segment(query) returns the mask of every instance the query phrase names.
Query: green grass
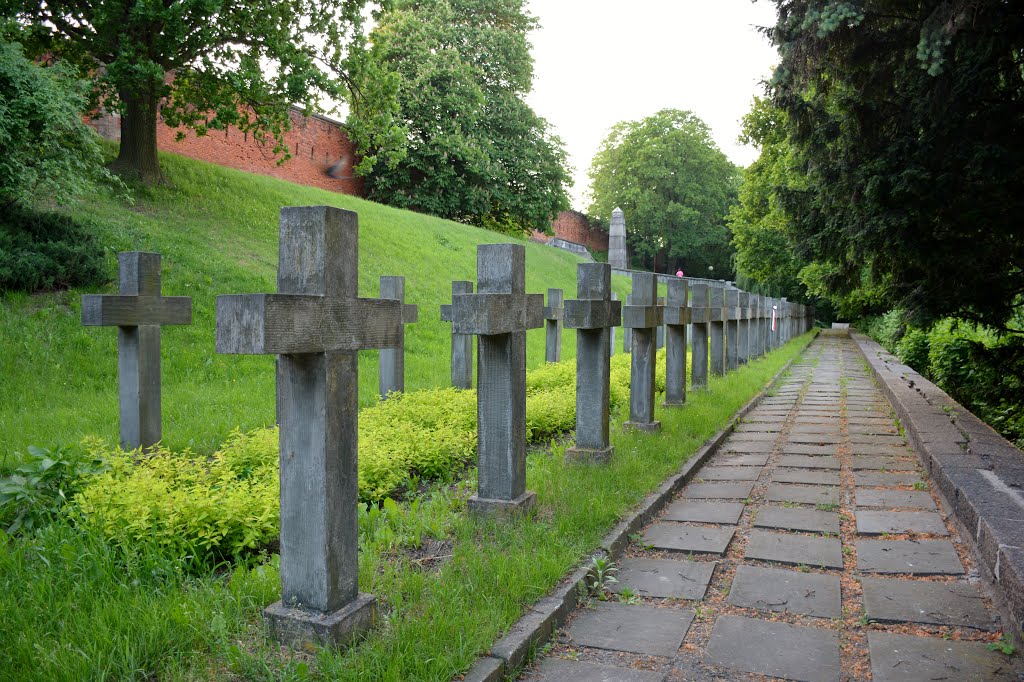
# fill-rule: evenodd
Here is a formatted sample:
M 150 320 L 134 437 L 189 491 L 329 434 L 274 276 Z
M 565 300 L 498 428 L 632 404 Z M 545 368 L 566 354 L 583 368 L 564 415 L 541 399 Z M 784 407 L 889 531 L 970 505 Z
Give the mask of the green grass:
M 377 296 L 380 275 L 405 275 L 407 300 L 420 306 L 419 322 L 407 328 L 406 390 L 449 384 L 450 324 L 440 322 L 438 307 L 449 299 L 452 279 L 476 280 L 476 245 L 511 240 L 491 232 L 350 197 L 211 165 L 170 154 L 160 157 L 169 185 L 150 189 L 136 189 L 134 206 L 111 197 L 95 197 L 67 209 L 70 213 L 95 218 L 102 224 L 110 284 L 99 291 L 112 293 L 116 285 L 116 251 L 152 250 L 163 253 L 163 294 L 193 296 L 194 323 L 187 327 L 165 327 L 162 338 L 164 443 L 174 450 L 190 447 L 200 453 L 211 453 L 235 426 L 245 430 L 274 423 L 274 358 L 217 355 L 214 350 L 214 301 L 217 294 L 276 291 L 279 210 L 281 206 L 327 204 L 357 211 L 360 219 L 360 296 Z M 83 435 L 96 435 L 113 444 L 118 439 L 116 330 L 108 328 L 83 328 L 80 324 L 80 296 L 85 291 L 72 291 L 31 296 L 7 293 L 0 297 L 0 424 L 0 462 L 31 444 L 50 447 L 79 441 Z M 527 290 L 545 293 L 548 287 L 564 289 L 567 298 L 574 297 L 577 256 L 537 244 L 527 244 Z M 371 350 L 360 354 L 360 404 L 375 402 L 377 389 L 377 353 Z M 535 367 L 544 361 L 544 330 L 528 332 L 528 366 Z M 565 329 L 562 345 L 563 358 L 575 357 L 575 333 Z M 627 278 L 615 278 L 621 297 L 630 289 Z
M 788 361 L 800 352 L 811 336 L 807 334 L 774 353 L 722 378 L 711 378 L 709 390 L 692 393 L 684 408 L 657 410 L 664 427 L 660 436 L 621 432 L 621 413 L 613 421 L 614 458 L 609 466 L 569 466 L 564 462 L 562 445 L 529 455 L 528 486 L 538 494 L 538 507 L 530 517 L 503 523 L 474 521 L 465 514 L 463 502 L 473 485 L 422 497 L 417 511 L 361 530 L 360 589 L 377 595 L 383 622 L 361 645 L 347 651 L 285 652 L 268 640 L 260 618 L 261 608 L 278 598 L 278 574 L 274 560 L 254 568 L 237 568 L 216 576 L 188 577 L 178 563 L 159 558 L 149 547 L 137 547 L 127 562 L 91 536 L 59 525 L 31 541 L 0 543 L 0 665 L 12 679 L 84 680 L 107 679 L 231 680 L 236 679 L 447 680 L 464 670 L 532 604 L 597 547 L 609 527 L 681 465 Z M 448 558 L 439 566 L 422 566 L 402 549 L 418 535 L 448 540 L 439 551 Z M 379 527 L 388 522 L 398 531 L 399 546 L 389 545 Z

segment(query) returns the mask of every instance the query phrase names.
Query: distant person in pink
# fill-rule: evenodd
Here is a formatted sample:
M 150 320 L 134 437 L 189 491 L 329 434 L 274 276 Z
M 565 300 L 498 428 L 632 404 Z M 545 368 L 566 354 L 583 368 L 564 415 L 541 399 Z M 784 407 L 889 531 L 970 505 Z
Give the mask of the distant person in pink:
M 684 273 L 681 268 L 676 272 L 676 276 L 680 278 L 684 277 Z

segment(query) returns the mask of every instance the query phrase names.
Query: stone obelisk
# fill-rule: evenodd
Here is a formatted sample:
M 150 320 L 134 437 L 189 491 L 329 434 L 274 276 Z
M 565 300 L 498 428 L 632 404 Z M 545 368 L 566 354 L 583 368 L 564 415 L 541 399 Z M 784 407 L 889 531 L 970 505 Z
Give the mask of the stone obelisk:
M 628 261 L 626 243 L 626 233 L 624 213 L 620 208 L 616 208 L 612 211 L 609 235 L 609 244 L 608 261 L 613 269 L 628 269 Z

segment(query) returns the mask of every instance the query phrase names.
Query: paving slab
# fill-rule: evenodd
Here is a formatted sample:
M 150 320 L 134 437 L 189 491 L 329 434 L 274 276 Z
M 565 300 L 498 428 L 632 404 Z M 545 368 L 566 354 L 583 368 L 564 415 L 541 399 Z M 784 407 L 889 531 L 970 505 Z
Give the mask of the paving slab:
M 854 474 L 855 485 L 859 487 L 886 487 L 909 486 L 923 481 L 922 477 L 916 473 L 891 473 L 871 471 L 856 471 Z
M 701 599 L 703 598 L 717 562 L 699 562 L 683 560 L 634 558 L 625 558 L 621 560 L 618 575 L 618 583 L 612 584 L 611 588 L 614 593 L 627 586 L 640 596 L 658 598 Z
M 672 656 L 677 652 L 695 615 L 692 609 L 664 608 L 616 603 L 597 603 L 590 607 L 580 610 L 566 632 L 576 644 L 589 647 L 657 656 Z
M 725 482 L 721 483 L 692 483 L 686 486 L 683 491 L 683 497 L 694 499 L 745 499 L 749 496 L 753 488 L 754 482 Z
M 838 504 L 839 500 L 838 488 L 827 486 L 806 486 L 776 483 L 770 483 L 765 496 L 766 501 L 801 503 L 806 504 Z
M 785 454 L 820 455 L 829 455 L 833 456 L 837 454 L 837 445 L 814 445 L 795 443 L 786 443 L 781 446 L 781 450 Z
M 838 682 L 841 673 L 840 666 L 838 633 L 834 631 L 785 624 L 738 616 L 720 616 L 715 622 L 705 656 L 710 663 L 729 669 L 805 682 Z
M 893 418 L 889 416 L 880 417 L 866 416 L 848 415 L 847 422 L 850 424 L 869 425 L 874 426 L 878 425 L 885 426 L 893 426 Z
M 855 496 L 856 506 L 862 507 L 910 508 L 932 510 L 938 509 L 930 494 L 926 491 L 910 490 L 855 489 Z
M 758 466 L 726 466 L 703 466 L 696 474 L 696 478 L 705 481 L 757 481 L 763 468 Z
M 732 440 L 731 438 L 722 445 L 722 452 L 755 453 L 771 453 L 776 445 L 774 439 L 770 441 L 752 441 Z
M 728 437 L 728 443 L 746 442 L 769 442 L 773 443 L 779 438 L 779 433 L 775 432 L 736 431 Z
M 736 606 L 828 618 L 838 618 L 841 614 L 841 584 L 838 576 L 802 572 L 791 570 L 739 565 L 729 591 L 728 602 Z
M 868 644 L 874 682 L 931 682 L 937 680 L 947 680 L 951 682 L 1009 682 L 1016 679 L 1008 660 L 1001 654 L 987 650 L 984 642 L 951 641 L 935 637 L 923 637 L 883 632 L 868 632 Z
M 549 657 L 544 659 L 537 674 L 526 679 L 538 682 L 663 682 L 667 674 L 656 672 L 611 666 Z
M 905 446 L 899 447 L 887 445 L 867 444 L 863 444 L 851 442 L 850 448 L 851 454 L 856 455 L 901 456 L 905 457 L 911 455 L 910 451 Z
M 840 539 L 831 537 L 812 537 L 797 535 L 773 533 L 759 530 L 751 530 L 744 558 L 777 562 L 784 564 L 831 568 L 842 568 L 843 564 Z
M 751 453 L 749 454 L 717 454 L 710 460 L 709 464 L 725 466 L 764 466 L 767 462 L 769 458 L 769 453 Z
M 952 542 L 946 540 L 921 540 L 917 541 L 885 540 L 858 540 L 856 543 L 857 569 L 864 572 L 875 573 L 929 575 L 957 575 L 965 573 Z
M 965 627 L 987 630 L 995 630 L 994 613 L 987 609 L 977 586 L 959 582 L 938 582 L 923 580 L 907 580 L 864 577 L 861 581 L 865 612 L 870 620 L 888 623 L 908 622 Z
M 840 469 L 840 462 L 838 458 L 834 456 L 824 455 L 794 455 L 786 454 L 780 456 L 776 466 L 783 467 L 821 469 L 832 469 L 836 470 Z
M 645 545 L 650 545 L 658 549 L 707 554 L 723 555 L 735 532 L 735 527 L 724 527 L 720 528 L 688 525 L 672 522 L 660 522 L 653 525 L 645 531 L 643 541 Z
M 670 505 L 663 516 L 664 520 L 678 521 L 682 522 L 736 524 L 742 514 L 744 505 L 738 502 L 701 502 L 693 501 L 684 498 Z
M 900 471 L 912 471 L 918 469 L 918 463 L 914 460 L 907 458 L 901 458 L 881 456 L 858 455 L 851 458 L 851 465 L 854 470 L 877 470 Z
M 840 434 L 840 426 L 837 424 L 822 423 L 820 424 L 800 424 L 794 425 L 790 432 L 792 434 L 798 434 L 809 435 L 813 434 L 832 435 Z
M 899 431 L 891 423 L 885 424 L 848 424 L 848 431 L 851 435 L 856 434 L 863 434 L 867 435 L 874 434 L 895 434 Z
M 807 532 L 816 532 L 837 534 L 841 531 L 838 512 L 829 512 L 812 509 L 763 506 L 758 509 L 754 523 L 754 527 L 771 528 Z
M 844 437 L 838 434 L 822 433 L 790 433 L 788 439 L 790 443 L 801 444 L 816 444 L 820 445 L 831 444 L 837 444 L 843 442 Z M 783 445 L 784 449 L 788 449 L 788 446 Z
M 734 433 L 779 433 L 782 429 L 782 423 L 775 424 L 765 423 L 753 423 L 742 421 L 734 428 Z
M 819 470 L 777 468 L 772 473 L 772 478 L 773 482 L 786 483 L 807 484 L 836 486 L 840 485 L 840 476 L 837 471 Z
M 918 533 L 943 536 L 950 535 L 939 513 L 927 511 L 921 512 L 896 512 L 859 509 L 856 512 L 856 522 L 857 532 L 864 535 L 898 534 L 907 533 Z
M 906 442 L 902 436 L 896 435 L 882 435 L 860 434 L 850 433 L 850 440 L 856 450 L 858 445 L 880 445 L 892 447 L 906 447 Z

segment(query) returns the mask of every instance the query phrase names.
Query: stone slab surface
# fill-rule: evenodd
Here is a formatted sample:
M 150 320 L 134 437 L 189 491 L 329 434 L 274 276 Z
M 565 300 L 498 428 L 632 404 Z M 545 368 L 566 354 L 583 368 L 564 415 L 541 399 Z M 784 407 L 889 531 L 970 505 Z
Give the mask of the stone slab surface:
M 660 549 L 688 552 L 723 555 L 735 532 L 735 528 L 729 527 L 719 528 L 687 525 L 671 522 L 653 524 L 644 534 L 644 544 Z
M 861 455 L 852 457 L 852 463 L 851 465 L 854 470 L 877 470 L 900 471 L 912 471 L 917 469 L 917 463 L 910 459 L 904 459 L 893 457 Z
M 665 674 L 650 671 L 616 667 L 585 662 L 553 658 L 545 658 L 538 672 L 527 679 L 538 682 L 662 682 L 665 678 Z
M 791 433 L 789 437 L 789 442 L 795 444 L 825 445 L 826 444 L 837 444 L 843 442 L 843 437 L 837 434 L 819 433 L 811 433 L 799 432 L 797 433 Z M 788 449 L 789 446 L 783 446 Z
M 725 482 L 721 483 L 692 483 L 684 489 L 683 494 L 686 498 L 697 499 L 745 499 L 749 496 L 753 488 L 754 482 Z
M 757 466 L 704 466 L 697 472 L 696 477 L 701 480 L 708 481 L 756 481 L 760 475 L 762 468 Z
M 994 614 L 987 609 L 978 588 L 973 584 L 955 582 L 951 583 L 920 580 L 885 579 L 865 577 L 861 580 L 865 610 L 868 618 L 881 622 L 907 622 L 966 627 L 989 630 L 994 629 Z
M 793 613 L 826 618 L 838 618 L 841 614 L 841 584 L 838 576 L 802 572 L 794 570 L 768 568 L 740 565 L 737 569 L 729 592 L 728 603 L 738 606 L 773 611 Z
M 715 623 L 707 649 L 707 660 L 716 665 L 729 669 L 805 682 L 837 682 L 840 678 L 840 664 L 838 635 L 835 631 L 784 624 L 737 616 L 720 616 Z
M 783 454 L 825 455 L 836 455 L 837 451 L 837 446 L 833 445 L 812 445 L 796 443 L 789 443 L 782 446 Z
M 682 499 L 669 506 L 662 519 L 667 520 L 684 522 L 736 524 L 742 514 L 744 505 L 738 502 L 697 502 L 686 499 Z
M 949 534 L 941 517 L 938 513 L 929 511 L 917 512 L 895 512 L 858 509 L 856 513 L 856 525 L 858 533 L 868 535 L 918 533 L 945 536 Z
M 918 509 L 933 510 L 937 508 L 933 499 L 927 491 L 917 491 L 866 489 L 857 489 L 854 494 L 857 507 L 913 508 Z
M 857 569 L 864 572 L 898 574 L 935 575 L 956 575 L 963 574 L 964 570 L 954 547 L 948 540 L 893 541 L 879 540 L 858 540 L 856 544 L 857 562 Z
M 913 473 L 892 473 L 872 471 L 856 471 L 854 474 L 855 485 L 869 487 L 886 487 L 909 486 L 914 484 L 923 480 L 920 475 Z
M 1016 678 L 1007 660 L 999 653 L 988 651 L 983 642 L 949 641 L 935 637 L 922 637 L 883 632 L 868 632 L 868 644 L 874 682 L 932 682 L 936 680 L 947 680 L 951 682 L 1008 682 Z
M 787 483 L 836 486 L 840 485 L 840 476 L 838 471 L 822 470 L 794 469 L 777 468 L 772 473 L 772 481 L 780 483 Z
M 596 648 L 660 656 L 671 656 L 676 653 L 695 615 L 693 610 L 674 608 L 664 608 L 616 603 L 596 603 L 591 608 L 580 609 L 566 632 L 576 644 Z
M 702 599 L 717 562 L 698 562 L 682 560 L 665 559 L 623 558 L 617 576 L 619 582 L 612 585 L 611 590 L 617 592 L 627 585 L 640 596 L 658 598 Z
M 839 516 L 837 512 L 829 512 L 803 508 L 792 508 L 765 506 L 758 509 L 754 523 L 754 527 L 772 528 L 808 532 L 833 533 L 837 535 L 840 531 Z
M 890 423 L 885 424 L 881 423 L 875 424 L 848 424 L 848 431 L 851 435 L 858 434 L 866 435 L 879 434 L 898 434 L 897 429 Z
M 760 467 L 765 465 L 769 457 L 769 453 L 759 453 L 755 454 L 720 454 L 712 458 L 709 464 L 725 466 L 756 466 Z
M 843 564 L 840 539 L 829 537 L 825 538 L 773 533 L 753 529 L 750 534 L 744 558 L 762 560 L 794 565 L 804 565 L 813 567 L 842 568 Z
M 829 469 L 838 470 L 840 467 L 840 463 L 837 457 L 825 455 L 821 456 L 784 454 L 779 457 L 777 465 L 781 467 L 821 469 Z
M 753 453 L 770 453 L 774 448 L 775 444 L 774 439 L 767 441 L 738 441 L 730 439 L 722 447 L 722 452 Z
M 839 499 L 838 488 L 822 486 L 806 486 L 787 484 L 771 483 L 767 490 L 765 498 L 768 501 L 801 503 L 806 504 L 838 504 Z
M 890 456 L 907 456 L 910 454 L 906 447 L 896 447 L 887 445 L 867 444 L 862 444 L 854 442 L 850 445 L 852 455 L 867 455 Z

